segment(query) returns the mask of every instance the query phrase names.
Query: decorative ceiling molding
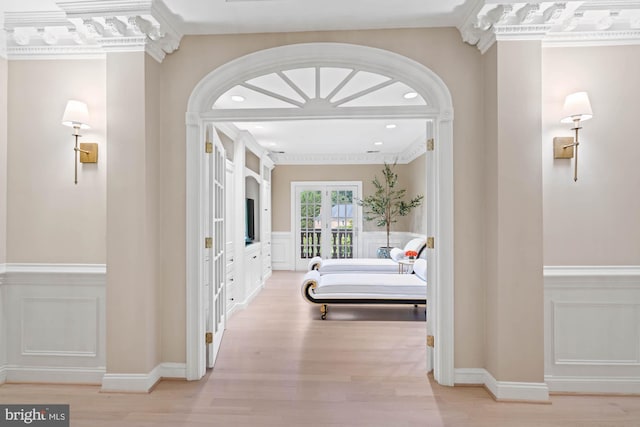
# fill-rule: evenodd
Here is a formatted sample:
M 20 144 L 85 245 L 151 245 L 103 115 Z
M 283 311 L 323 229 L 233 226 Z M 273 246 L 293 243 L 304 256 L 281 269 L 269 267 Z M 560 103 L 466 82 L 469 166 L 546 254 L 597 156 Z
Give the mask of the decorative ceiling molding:
M 514 2 L 494 0 L 482 0 L 471 3 L 462 23 L 458 28 L 464 41 L 477 47 L 484 54 L 496 40 L 541 40 L 545 46 L 562 45 L 640 44 L 640 1 L 634 0 L 588 1 L 558 1 L 554 2 L 544 1 Z
M 33 59 L 57 57 L 84 57 L 101 56 L 108 52 L 137 51 L 145 51 L 159 62 L 178 48 L 182 35 L 178 18 L 174 16 L 160 0 L 129 1 L 125 0 L 100 0 L 98 1 L 56 1 L 59 11 L 37 12 L 6 12 L 4 16 L 4 28 L 6 32 L 6 56 L 10 59 Z

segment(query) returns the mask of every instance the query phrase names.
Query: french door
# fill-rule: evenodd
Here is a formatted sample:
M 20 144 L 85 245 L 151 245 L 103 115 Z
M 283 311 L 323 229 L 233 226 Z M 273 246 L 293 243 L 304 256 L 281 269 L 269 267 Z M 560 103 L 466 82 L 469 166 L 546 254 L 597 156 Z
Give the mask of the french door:
M 361 208 L 357 205 L 357 201 L 361 196 L 361 182 L 342 183 L 334 182 L 310 183 L 299 182 L 292 184 L 294 197 L 293 204 L 295 208 L 294 224 L 295 236 L 296 270 L 305 270 L 310 259 L 317 256 L 327 259 L 348 258 L 358 257 L 360 252 L 359 243 L 359 234 L 362 224 Z
M 209 368 L 213 367 L 220 347 L 225 327 L 226 312 L 225 285 L 226 268 L 225 249 L 225 227 L 224 223 L 225 211 L 225 187 L 226 167 L 225 152 L 216 130 L 212 127 L 207 127 L 207 142 L 211 143 L 211 153 L 207 154 L 205 170 L 206 177 L 205 182 L 205 223 L 204 227 L 206 238 L 204 257 L 204 310 L 207 336 L 206 355 L 206 363 Z

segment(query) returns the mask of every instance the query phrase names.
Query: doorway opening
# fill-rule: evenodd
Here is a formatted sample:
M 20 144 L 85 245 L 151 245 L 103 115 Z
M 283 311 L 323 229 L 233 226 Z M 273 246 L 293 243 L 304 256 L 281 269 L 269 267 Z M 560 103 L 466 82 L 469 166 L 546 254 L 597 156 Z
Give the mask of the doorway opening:
M 450 93 L 443 81 L 426 66 L 394 53 L 367 47 L 336 43 L 310 43 L 268 49 L 239 58 L 211 72 L 195 88 L 189 100 L 187 116 L 187 264 L 186 268 L 187 306 L 187 350 L 186 370 L 188 379 L 198 379 L 203 376 L 205 363 L 200 342 L 203 335 L 201 245 L 203 235 L 202 222 L 202 144 L 205 126 L 215 122 L 233 122 L 336 119 L 421 119 L 427 122 L 427 139 L 436 142 L 426 156 L 426 233 L 435 246 L 427 251 L 428 275 L 428 309 L 426 333 L 435 337 L 433 353 L 426 364 L 433 367 L 434 377 L 441 385 L 453 385 L 453 172 L 452 126 L 453 113 Z M 263 105 L 258 108 L 215 108 L 215 103 L 236 86 L 276 99 L 276 105 Z M 424 102 L 414 105 L 387 106 L 373 105 L 363 101 L 380 91 L 389 92 L 404 90 L 405 86 Z M 329 70 L 351 70 L 347 75 L 335 76 L 339 83 L 320 98 L 310 98 L 309 91 L 322 94 L 321 75 Z M 294 91 L 288 95 L 266 90 L 256 79 L 271 78 L 275 75 Z M 363 90 L 353 83 L 362 72 L 386 77 L 372 86 Z M 306 77 L 308 89 L 304 89 L 305 84 L 292 84 L 295 72 Z M 351 93 L 334 100 L 348 86 Z

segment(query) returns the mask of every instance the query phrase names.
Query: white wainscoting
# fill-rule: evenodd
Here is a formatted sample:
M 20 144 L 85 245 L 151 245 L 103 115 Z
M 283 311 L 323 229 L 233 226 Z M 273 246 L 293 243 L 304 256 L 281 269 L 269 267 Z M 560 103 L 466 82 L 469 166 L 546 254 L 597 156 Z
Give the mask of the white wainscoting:
M 104 265 L 50 264 L 8 264 L 0 278 L 0 315 L 4 315 L 4 337 L 0 331 L 0 339 L 4 339 L 3 347 L 6 351 L 4 367 L 0 369 L 0 379 L 9 382 L 63 382 L 100 384 L 105 371 L 106 360 L 105 299 L 106 269 Z
M 294 270 L 295 266 L 293 249 L 294 245 L 293 233 L 289 232 L 272 232 L 271 238 L 272 246 L 271 244 L 272 266 L 273 270 Z
M 272 232 L 272 260 L 273 270 L 295 270 L 295 245 L 294 234 L 290 232 Z M 362 240 L 362 254 L 358 257 L 365 258 L 376 258 L 378 247 L 386 246 L 386 232 L 375 232 L 363 232 L 359 235 Z M 420 237 L 424 237 L 424 235 L 406 232 L 392 232 L 390 236 L 390 245 L 393 247 L 398 247 L 402 248 L 411 239 Z
M 604 267 L 544 267 L 545 379 L 551 392 L 606 393 L 640 393 L 640 266 L 625 267 L 608 266 Z

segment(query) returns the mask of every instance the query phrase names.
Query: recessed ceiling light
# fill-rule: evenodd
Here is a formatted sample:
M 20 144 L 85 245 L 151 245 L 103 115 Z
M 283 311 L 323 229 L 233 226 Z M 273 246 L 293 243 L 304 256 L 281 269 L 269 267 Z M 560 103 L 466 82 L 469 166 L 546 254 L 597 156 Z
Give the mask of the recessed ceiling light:
M 379 146 L 383 145 L 383 142 L 381 141 L 377 141 L 373 143 L 374 145 Z
M 406 99 L 413 99 L 417 97 L 419 95 L 415 92 L 408 92 L 403 95 L 403 97 Z
M 265 144 L 270 147 L 274 147 L 278 144 L 275 142 L 269 142 Z
M 387 124 L 385 127 L 388 129 L 394 129 L 398 126 L 395 124 Z
M 242 102 L 246 99 L 242 96 L 238 95 L 232 95 L 231 98 L 232 101 L 238 102 Z
M 254 125 L 254 128 L 257 129 L 264 129 L 264 126 L 260 125 Z

